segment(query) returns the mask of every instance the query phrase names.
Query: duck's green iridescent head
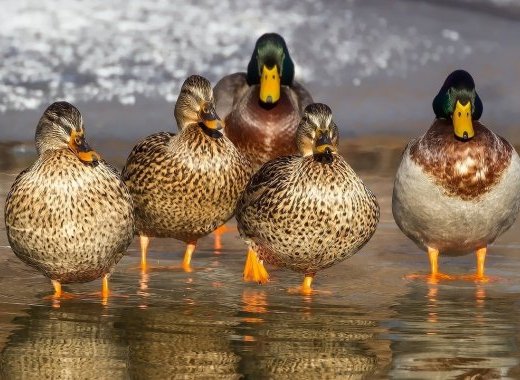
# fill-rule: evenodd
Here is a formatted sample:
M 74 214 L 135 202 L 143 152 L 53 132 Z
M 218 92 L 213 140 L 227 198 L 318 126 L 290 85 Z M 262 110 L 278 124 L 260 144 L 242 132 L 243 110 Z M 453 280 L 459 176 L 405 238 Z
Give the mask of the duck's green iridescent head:
M 325 155 L 330 156 L 338 151 L 338 129 L 332 118 L 332 111 L 327 105 L 320 103 L 314 103 L 308 105 L 305 109 L 297 130 L 296 135 L 297 146 L 302 156 L 319 155 Z
M 473 120 L 477 120 L 481 117 L 483 110 L 482 102 L 475 89 L 475 84 L 471 75 L 467 72 L 463 70 L 456 70 L 448 76 L 436 97 L 434 98 L 432 106 L 437 118 L 451 120 L 453 124 L 455 136 L 460 140 L 465 141 L 474 137 Z
M 211 130 L 220 131 L 223 127 L 220 117 L 216 113 L 212 87 L 210 82 L 204 77 L 197 75 L 192 75 L 187 78 L 183 84 L 175 106 L 174 115 L 180 130 L 189 125 L 200 125 Z
M 275 33 L 268 33 L 263 35 L 257 40 L 252 57 L 248 65 L 247 76 L 247 82 L 250 86 L 260 84 L 260 101 L 267 104 L 275 103 L 280 99 L 281 85 L 292 85 L 294 77 L 294 64 L 290 56 L 284 39 L 279 35 Z
M 68 148 L 77 156 L 80 161 L 87 164 L 97 164 L 101 157 L 92 149 L 91 149 L 85 138 L 85 132 L 84 125 L 81 113 L 76 107 L 69 103 L 64 101 L 60 101 L 52 104 L 45 110 L 37 126 L 35 138 L 38 155 L 48 150 L 56 150 Z

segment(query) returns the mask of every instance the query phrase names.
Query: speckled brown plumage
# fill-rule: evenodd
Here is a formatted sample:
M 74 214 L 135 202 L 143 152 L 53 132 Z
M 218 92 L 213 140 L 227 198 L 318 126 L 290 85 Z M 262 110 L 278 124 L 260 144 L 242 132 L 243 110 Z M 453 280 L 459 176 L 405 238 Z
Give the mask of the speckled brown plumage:
M 78 111 L 66 102 L 61 105 L 49 107 L 45 114 L 59 116 L 48 125 L 40 121 L 41 130 L 53 130 L 52 144 L 44 142 L 45 132 L 37 134 L 37 145 L 40 153 L 36 162 L 17 177 L 6 199 L 5 212 L 6 229 L 9 242 L 14 252 L 22 261 L 39 270 L 46 276 L 61 283 L 84 282 L 90 281 L 110 273 L 114 265 L 121 259 L 133 236 L 134 228 L 133 208 L 130 194 L 116 171 L 103 160 L 90 164 L 82 162 L 75 153 L 68 148 L 65 141 L 60 141 L 60 136 L 70 134 L 70 126 L 66 120 L 70 113 Z M 77 130 L 83 129 L 81 124 Z
M 237 200 L 251 174 L 251 167 L 249 163 L 229 140 L 219 132 L 211 132 L 199 125 L 195 124 L 186 127 L 176 135 L 164 132 L 151 135 L 137 145 L 130 154 L 122 175 L 134 198 L 137 229 L 139 233 L 152 237 L 171 237 L 188 242 L 207 235 L 232 217 Z
M 297 147 L 295 141 L 296 130 L 304 108 L 312 102 L 312 98 L 302 86 L 295 82 L 293 86 L 282 86 L 280 99 L 275 105 L 262 105 L 259 101 L 259 85 L 248 86 L 244 73 L 238 73 L 224 78 L 215 86 L 215 94 L 218 112 L 222 113 L 226 125 L 225 133 L 229 138 L 257 167 L 270 160 L 277 157 L 297 153 Z M 220 102 L 231 104 L 231 108 L 219 105 Z
M 141 267 L 146 269 L 146 257 L 149 237 L 172 237 L 188 243 L 182 267 L 189 272 L 191 257 L 197 239 L 210 233 L 233 216 L 237 200 L 252 173 L 252 168 L 250 163 L 221 131 L 222 125 L 215 111 L 212 87 L 208 80 L 198 75 L 192 75 L 185 80 L 175 106 L 175 116 L 179 130 L 179 135 L 164 132 L 149 136 L 137 145 L 130 154 L 123 172 L 123 177 L 131 192 L 134 199 L 137 231 L 141 238 Z
M 473 122 L 475 137 L 467 141 L 461 141 L 454 138 L 452 123 L 445 119 L 437 119 L 423 137 L 412 142 L 409 151 L 412 160 L 423 168 L 438 185 L 442 187 L 447 195 L 460 197 L 465 200 L 477 198 L 489 191 L 501 178 L 505 170 L 509 167 L 513 151 L 512 147 L 506 140 L 490 131 L 483 125 L 477 121 Z
M 240 232 L 249 241 L 262 259 L 269 263 L 306 274 L 317 272 L 349 257 L 356 252 L 368 241 L 375 231 L 379 217 L 379 208 L 375 197 L 365 186 L 341 156 L 334 155 L 332 163 L 321 162 L 313 157 L 288 156 L 279 158 L 264 165 L 252 178 L 237 207 L 237 220 Z
M 324 135 L 330 150 L 337 146 L 337 128 L 331 119 L 330 109 L 325 105 L 311 104 L 306 109 L 298 130 L 298 145 L 303 156 L 287 156 L 278 158 L 267 163 L 252 177 L 238 204 L 236 216 L 240 233 L 264 261 L 275 265 L 282 266 L 307 275 L 328 267 L 353 255 L 369 240 L 375 231 L 379 218 L 379 208 L 376 198 L 341 156 L 335 153 L 316 154 L 307 153 L 307 149 L 317 148 Z

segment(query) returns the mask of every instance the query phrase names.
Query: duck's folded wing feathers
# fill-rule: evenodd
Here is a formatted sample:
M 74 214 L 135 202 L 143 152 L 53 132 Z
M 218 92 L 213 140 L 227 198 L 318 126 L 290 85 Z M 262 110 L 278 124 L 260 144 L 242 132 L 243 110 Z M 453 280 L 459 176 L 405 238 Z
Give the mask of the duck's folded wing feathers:
M 302 113 L 306 106 L 312 103 L 314 103 L 313 99 L 309 92 L 305 89 L 305 87 L 298 82 L 297 81 L 293 81 L 293 85 L 291 87 L 295 93 L 299 102 L 300 110 Z
M 219 117 L 223 119 L 232 111 L 234 104 L 238 98 L 240 98 L 249 86 L 248 86 L 245 73 L 236 73 L 224 77 L 217 83 L 213 90 L 216 106 L 216 110 Z

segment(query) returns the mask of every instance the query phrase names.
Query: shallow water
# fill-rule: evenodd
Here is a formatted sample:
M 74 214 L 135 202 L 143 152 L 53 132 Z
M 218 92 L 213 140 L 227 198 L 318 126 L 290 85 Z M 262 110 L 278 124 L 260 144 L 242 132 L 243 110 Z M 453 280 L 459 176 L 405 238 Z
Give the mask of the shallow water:
M 194 257 L 194 272 L 186 273 L 174 268 L 180 263 L 184 246 L 172 239 L 153 239 L 149 257 L 152 270 L 145 274 L 140 273 L 137 239 L 111 276 L 112 295 L 105 305 L 94 293 L 100 289 L 100 281 L 65 287 L 78 298 L 58 302 L 44 299 L 53 292 L 49 281 L 17 259 L 8 246 L 2 220 L 0 238 L 0 378 L 173 378 L 197 376 L 207 378 L 371 378 L 464 378 L 472 376 L 487 378 L 520 378 L 520 335 L 519 331 L 520 291 L 518 253 L 520 246 L 520 230 L 518 222 L 489 249 L 486 273 L 497 280 L 486 284 L 458 281 L 429 284 L 421 280 L 405 280 L 403 275 L 428 272 L 427 256 L 402 235 L 393 221 L 390 210 L 392 178 L 402 145 L 359 150 L 353 142 L 346 156 L 379 198 L 382 212 L 379 228 L 372 240 L 354 257 L 317 275 L 315 284 L 320 293 L 309 296 L 292 295 L 286 290 L 299 284 L 302 277 L 289 271 L 271 270 L 272 281 L 267 285 L 245 284 L 240 280 L 246 249 L 234 231 L 222 237 L 222 248 L 215 248 L 215 237 L 211 235 L 201 240 Z M 0 205 L 23 162 L 33 158 L 17 154 L 10 161 L 18 166 L 3 165 L 0 176 Z M 449 273 L 472 273 L 475 266 L 474 256 L 441 257 L 441 269 Z

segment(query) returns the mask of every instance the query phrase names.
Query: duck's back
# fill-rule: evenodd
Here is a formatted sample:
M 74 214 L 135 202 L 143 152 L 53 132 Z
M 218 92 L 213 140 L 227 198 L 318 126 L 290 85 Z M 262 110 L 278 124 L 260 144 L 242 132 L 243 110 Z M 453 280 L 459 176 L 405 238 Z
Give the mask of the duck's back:
M 225 133 L 234 144 L 257 166 L 277 157 L 296 153 L 295 133 L 304 108 L 312 102 L 312 98 L 304 88 L 295 81 L 292 86 L 282 86 L 279 101 L 273 105 L 262 105 L 259 100 L 260 85 L 249 86 L 246 81 L 245 74 L 239 73 L 223 78 L 215 88 L 215 97 L 217 105 L 217 111 L 225 121 Z
M 103 161 L 94 166 L 84 164 L 68 149 L 44 152 L 33 166 L 20 174 L 13 185 L 6 199 L 5 217 L 7 234 L 11 246 L 16 255 L 26 263 L 41 270 L 45 275 L 62 283 L 91 281 L 109 272 L 113 265 L 120 260 L 133 237 L 134 221 L 131 195 L 115 170 Z
M 312 157 L 289 156 L 280 158 L 264 165 L 252 178 L 237 207 L 237 219 L 241 234 L 255 246 L 263 259 L 273 264 L 284 266 L 303 273 L 312 273 L 327 267 L 347 258 L 359 250 L 370 238 L 374 232 L 379 218 L 379 207 L 375 197 L 367 188 L 342 157 L 336 155 L 330 163 L 321 162 Z
M 182 131 L 177 135 L 162 133 L 151 135 L 136 146 L 129 157 L 123 173 L 123 177 L 133 196 L 136 209 L 137 231 L 148 236 L 171 237 L 181 240 L 188 241 L 205 236 L 232 217 L 237 200 L 251 173 L 251 166 L 228 139 L 222 136 L 216 138 L 206 134 L 199 126 L 192 126 Z

